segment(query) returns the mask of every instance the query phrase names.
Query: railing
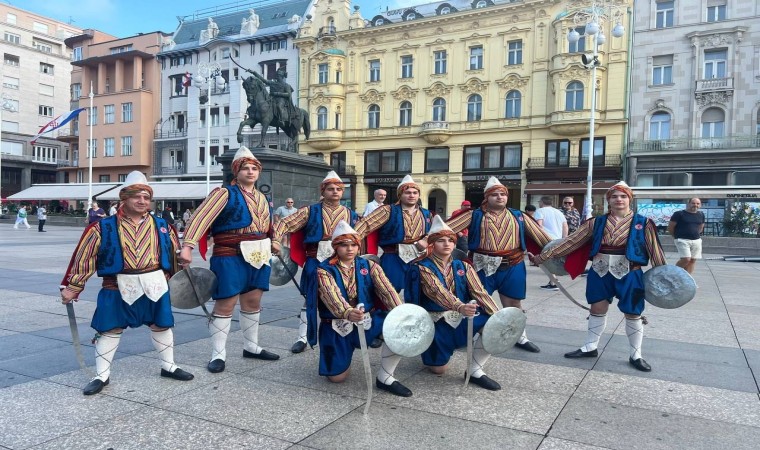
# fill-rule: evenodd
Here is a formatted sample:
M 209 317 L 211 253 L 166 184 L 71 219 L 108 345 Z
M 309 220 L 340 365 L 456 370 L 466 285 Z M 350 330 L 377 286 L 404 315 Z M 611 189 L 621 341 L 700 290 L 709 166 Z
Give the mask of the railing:
M 57 159 L 56 164 L 57 168 L 68 167 L 78 167 L 80 162 L 76 159 L 71 161 L 62 159 Z
M 334 36 L 336 33 L 336 28 L 333 26 L 327 26 L 319 28 L 318 37 L 327 36 Z
M 448 122 L 442 121 L 430 121 L 422 123 L 422 131 L 439 130 L 449 130 L 450 126 Z
M 185 174 L 188 172 L 184 166 L 180 166 L 178 167 L 154 167 L 154 175 L 176 175 Z
M 229 93 L 229 85 L 226 84 L 223 88 L 219 88 L 215 86 L 212 87 L 211 94 L 214 95 L 226 94 Z
M 753 135 L 749 136 L 737 136 L 705 138 L 683 138 L 656 140 L 634 141 L 630 143 L 629 148 L 630 152 L 677 151 L 698 151 L 720 149 L 760 148 L 760 135 Z
M 182 130 L 158 131 L 154 131 L 154 139 L 168 139 L 186 137 L 187 135 L 187 128 Z
M 732 77 L 728 78 L 716 78 L 697 80 L 695 81 L 696 85 L 695 87 L 697 92 L 715 91 L 732 90 L 734 89 L 733 84 L 733 78 Z
M 341 176 L 352 175 L 356 175 L 356 167 L 353 165 L 336 165 L 331 167 L 336 171 L 336 173 Z
M 60 138 L 72 137 L 78 137 L 79 133 L 78 129 L 74 128 L 69 128 L 65 129 L 62 129 L 58 130 L 56 136 Z
M 531 169 L 556 168 L 584 168 L 588 167 L 588 158 L 570 157 L 565 159 L 555 160 L 557 159 L 548 160 L 545 158 L 529 158 L 527 163 L 526 168 Z M 621 165 L 622 159 L 620 155 L 608 155 L 603 157 L 599 156 L 594 156 L 594 167 L 616 167 Z

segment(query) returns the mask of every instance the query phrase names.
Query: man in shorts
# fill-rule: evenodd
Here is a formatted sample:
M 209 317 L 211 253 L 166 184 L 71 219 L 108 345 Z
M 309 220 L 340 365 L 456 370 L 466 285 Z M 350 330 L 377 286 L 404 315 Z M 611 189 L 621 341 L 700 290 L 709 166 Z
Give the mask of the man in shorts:
M 675 245 L 678 251 L 679 259 L 676 265 L 683 268 L 691 274 L 693 272 L 696 260 L 701 258 L 702 250 L 702 241 L 700 236 L 704 228 L 705 220 L 704 212 L 699 211 L 702 201 L 698 198 L 690 198 L 686 209 L 674 213 L 671 218 L 668 225 L 668 232 L 674 237 Z

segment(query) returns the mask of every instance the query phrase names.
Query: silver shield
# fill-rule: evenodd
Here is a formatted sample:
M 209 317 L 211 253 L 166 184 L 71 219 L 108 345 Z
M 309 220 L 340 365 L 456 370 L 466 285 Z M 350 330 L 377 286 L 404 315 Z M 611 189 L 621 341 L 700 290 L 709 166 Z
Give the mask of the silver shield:
M 197 267 L 190 267 L 176 273 L 168 282 L 171 302 L 172 306 L 179 309 L 192 309 L 200 306 L 210 300 L 211 296 L 217 285 L 217 279 L 215 274 L 208 269 Z M 188 276 L 188 271 L 192 271 L 191 280 Z
M 557 276 L 561 276 L 568 275 L 568 273 L 565 269 L 564 266 L 566 258 L 564 257 L 560 257 L 558 258 L 554 258 L 544 261 L 543 264 L 551 273 Z M 562 239 L 555 239 L 546 244 L 546 246 L 542 249 L 545 251 L 557 246 L 564 240 Z
M 298 270 L 297 264 L 290 259 L 290 250 L 287 246 L 282 246 L 280 252 L 280 258 L 273 256 L 270 260 L 270 265 L 271 269 L 269 283 L 274 286 L 282 286 L 291 281 L 292 277 L 294 277 Z
M 692 300 L 696 294 L 696 284 L 694 280 L 688 272 L 682 268 L 674 265 L 662 265 L 653 268 L 644 273 L 645 299 L 651 304 L 657 307 L 667 309 L 672 309 L 680 307 Z
M 406 357 L 414 357 L 423 353 L 433 341 L 435 333 L 435 326 L 427 311 L 423 308 L 417 305 L 407 303 L 396 307 L 388 314 L 383 323 L 383 336 L 386 344 L 394 353 Z
M 520 309 L 513 307 L 506 307 L 490 317 L 482 331 L 483 346 L 486 351 L 492 354 L 500 354 L 505 352 L 513 347 L 523 333 L 526 323 L 526 316 Z

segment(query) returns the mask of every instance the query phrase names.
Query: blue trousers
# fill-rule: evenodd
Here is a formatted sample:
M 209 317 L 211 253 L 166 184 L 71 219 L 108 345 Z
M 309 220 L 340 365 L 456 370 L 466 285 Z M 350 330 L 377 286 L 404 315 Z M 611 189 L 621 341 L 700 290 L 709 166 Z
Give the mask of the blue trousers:
M 524 261 L 513 266 L 503 270 L 499 270 L 490 276 L 486 276 L 483 270 L 478 271 L 477 273 L 486 291 L 491 295 L 496 289 L 502 295 L 518 300 L 526 299 L 526 267 Z
M 170 328 L 174 326 L 174 321 L 171 309 L 170 296 L 168 292 L 161 297 L 158 301 L 154 302 L 144 295 L 130 305 L 123 301 L 120 292 L 114 289 L 101 289 L 98 294 L 96 309 L 91 322 L 91 327 L 101 333 L 117 328 L 135 328 L 145 325 L 155 325 L 161 328 Z
M 643 272 L 641 269 L 631 271 L 619 280 L 609 273 L 601 278 L 593 269 L 588 271 L 586 291 L 586 299 L 589 304 L 605 301 L 612 303 L 613 297 L 619 298 L 618 306 L 619 310 L 625 314 L 635 315 L 639 315 L 643 312 L 645 305 L 644 293 Z
M 430 347 L 421 355 L 423 363 L 428 366 L 443 366 L 447 364 L 456 348 L 466 347 L 467 343 L 467 322 L 468 318 L 464 317 L 457 327 L 453 328 L 442 318 L 435 323 L 435 337 Z M 484 313 L 478 308 L 480 315 L 474 316 L 473 328 L 475 333 L 480 331 L 488 320 L 490 316 Z
M 271 267 L 267 265 L 263 265 L 260 269 L 256 269 L 246 262 L 243 257 L 239 256 L 213 256 L 210 260 L 210 269 L 217 277 L 218 283 L 215 291 L 212 295 L 212 299 L 225 299 L 257 289 L 265 291 L 269 291 L 269 280 L 271 272 Z
M 360 348 L 360 343 L 356 327 L 345 337 L 340 336 L 332 327 L 330 323 L 324 323 L 319 328 L 319 348 L 320 354 L 319 375 L 324 376 L 333 376 L 338 375 L 346 371 L 350 366 L 354 350 Z M 372 320 L 372 325 L 370 329 L 365 331 L 366 340 L 368 344 L 382 333 L 382 328 L 384 319 L 387 313 L 380 311 L 371 312 Z

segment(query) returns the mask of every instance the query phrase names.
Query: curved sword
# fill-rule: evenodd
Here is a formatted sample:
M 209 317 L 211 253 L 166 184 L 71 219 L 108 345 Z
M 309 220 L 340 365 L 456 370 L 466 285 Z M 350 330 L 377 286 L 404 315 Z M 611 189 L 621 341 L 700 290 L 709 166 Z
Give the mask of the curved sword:
M 190 265 L 183 270 L 186 270 L 186 274 L 190 283 L 191 287 L 196 298 L 196 301 L 200 306 L 207 317 L 209 321 L 213 321 L 214 317 L 210 314 L 205 305 L 205 301 L 201 299 L 201 298 L 195 285 Z
M 74 350 L 76 358 L 81 369 L 85 371 L 89 375 L 94 377 L 95 375 L 94 371 L 86 366 L 82 352 L 78 330 L 78 327 L 72 301 L 66 304 L 65 304 L 67 312 Z
M 578 302 L 566 289 L 554 274 L 549 271 L 543 264 L 539 265 L 539 266 L 542 271 L 549 277 L 552 283 L 559 287 L 560 291 L 573 303 L 581 308 L 590 312 L 590 308 Z
M 465 380 L 464 385 L 465 389 L 468 386 L 471 374 L 471 370 L 473 359 L 473 347 L 474 323 L 474 315 L 467 318 L 467 364 Z M 472 300 L 468 303 L 475 304 L 476 300 Z
M 370 361 L 364 327 L 364 320 L 355 324 L 356 325 L 360 343 L 362 357 L 368 392 L 366 405 L 364 409 L 364 415 L 368 414 L 372 397 L 373 388 L 372 385 L 372 377 Z M 357 308 L 364 312 L 364 304 L 358 304 Z

